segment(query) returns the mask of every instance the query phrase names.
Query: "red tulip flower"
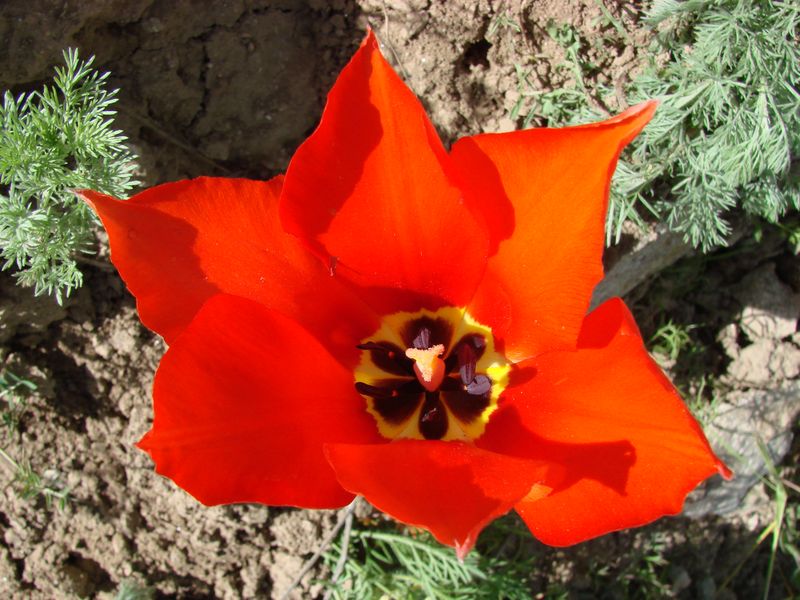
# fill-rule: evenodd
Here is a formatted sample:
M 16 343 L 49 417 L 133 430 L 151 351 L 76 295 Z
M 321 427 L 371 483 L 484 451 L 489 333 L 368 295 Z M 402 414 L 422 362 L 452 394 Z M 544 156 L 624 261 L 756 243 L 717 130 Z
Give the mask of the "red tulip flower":
M 560 547 L 679 512 L 687 492 L 714 473 L 729 475 L 669 381 L 648 356 L 633 318 L 621 299 L 612 299 L 587 315 L 591 292 L 603 275 L 601 260 L 609 184 L 620 151 L 650 120 L 656 103 L 644 103 L 602 123 L 559 129 L 537 129 L 462 138 L 447 152 L 419 102 L 383 58 L 371 32 L 333 86 L 318 129 L 300 146 L 285 174 L 267 182 L 208 177 L 157 186 L 123 202 L 95 192 L 83 192 L 108 230 L 113 261 L 136 299 L 141 320 L 169 344 L 154 379 L 154 425 L 139 443 L 162 473 L 206 505 L 247 502 L 315 508 L 339 508 L 359 495 L 402 522 L 422 527 L 464 556 L 488 522 L 514 508 L 539 540 Z

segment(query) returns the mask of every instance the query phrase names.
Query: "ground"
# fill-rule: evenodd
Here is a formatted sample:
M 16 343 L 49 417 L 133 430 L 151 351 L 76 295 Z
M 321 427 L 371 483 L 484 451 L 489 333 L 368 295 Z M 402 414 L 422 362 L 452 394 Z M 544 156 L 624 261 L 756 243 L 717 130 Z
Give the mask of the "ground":
M 119 122 L 141 159 L 141 178 L 148 185 L 199 175 L 227 175 L 268 178 L 284 170 L 293 151 L 315 126 L 331 84 L 370 26 L 377 32 L 387 57 L 423 102 L 446 144 L 465 134 L 515 129 L 522 121 L 510 113 L 521 97 L 516 68 L 530 72 L 529 86 L 549 90 L 570 78 L 560 67 L 565 50 L 546 33 L 549 22 L 570 24 L 588 39 L 615 37 L 615 22 L 630 31 L 628 43 L 583 49 L 597 65 L 593 77 L 612 86 L 636 69 L 648 35 L 638 28 L 638 3 L 588 0 L 512 2 L 490 1 L 387 0 L 174 2 L 9 0 L 0 7 L 0 87 L 17 91 L 31 89 L 47 78 L 65 46 L 78 47 L 84 56 L 93 55 L 120 91 Z M 27 461 L 56 489 L 68 486 L 71 498 L 63 510 L 21 497 L 9 474 L 0 470 L 0 495 L 0 596 L 33 598 L 113 598 L 122 580 L 139 579 L 165 598 L 229 598 L 280 597 L 339 517 L 335 512 L 274 509 L 254 505 L 206 508 L 153 471 L 149 457 L 133 446 L 151 423 L 151 380 L 165 345 L 138 322 L 133 300 L 108 261 L 106 242 L 98 231 L 98 256 L 85 264 L 86 284 L 62 307 L 14 286 L 9 273 L 0 274 L 0 365 L 38 384 L 16 431 L 4 439 L 1 448 L 19 461 Z M 648 340 L 657 336 L 666 322 L 699 327 L 692 340 L 703 360 L 665 364 L 687 394 L 703 405 L 710 424 L 719 413 L 745 406 L 757 394 L 784 393 L 774 432 L 775 445 L 789 446 L 797 405 L 800 268 L 785 240 L 772 231 L 757 245 L 746 225 L 737 246 L 707 257 L 682 250 L 683 260 L 637 279 L 624 291 Z M 748 598 L 763 584 L 766 556 L 751 549 L 770 516 L 771 499 L 758 486 L 743 499 L 736 496 L 728 516 L 714 516 L 710 507 L 695 509 L 696 517 L 665 520 L 641 531 L 616 534 L 568 550 L 548 549 L 532 541 L 525 548 L 537 557 L 530 584 L 534 594 L 563 588 L 570 598 L 629 597 L 628 582 L 646 568 L 656 569 L 667 588 L 639 591 L 647 597 Z M 710 406 L 691 370 L 697 366 L 724 384 L 720 403 Z M 327 571 L 317 565 L 293 591 L 294 597 L 314 597 Z M 637 247 L 630 242 L 609 252 L 608 267 Z M 777 577 L 773 597 L 781 598 L 787 588 Z M 644 559 L 655 553 L 668 563 L 652 566 Z M 598 108 L 613 112 L 625 107 L 620 103 Z M 743 495 L 758 481 L 755 475 L 741 491 Z

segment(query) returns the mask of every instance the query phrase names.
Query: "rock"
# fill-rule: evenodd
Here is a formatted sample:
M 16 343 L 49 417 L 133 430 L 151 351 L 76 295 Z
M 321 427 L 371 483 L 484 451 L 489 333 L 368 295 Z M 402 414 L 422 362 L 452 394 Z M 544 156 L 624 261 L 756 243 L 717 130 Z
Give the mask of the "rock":
M 699 581 L 697 585 L 697 598 L 701 600 L 721 600 L 722 596 L 719 595 L 714 579 L 710 576 L 706 576 Z M 736 596 L 733 596 L 733 600 L 735 600 Z
M 682 513 L 693 518 L 709 514 L 726 515 L 742 510 L 744 497 L 767 471 L 760 444 L 767 448 L 772 462 L 777 465 L 790 449 L 792 438 L 792 427 L 800 412 L 800 380 L 783 381 L 776 389 L 761 390 L 757 389 L 734 392 L 728 395 L 705 430 L 710 442 L 721 458 L 734 472 L 734 479 L 726 481 L 719 477 L 712 478 L 690 495 Z
M 759 496 L 753 488 L 768 471 L 760 445 L 767 447 L 773 464 L 779 464 L 789 450 L 792 438 L 792 429 L 800 409 L 800 350 L 796 343 L 798 317 L 800 313 L 800 296 L 777 277 L 774 263 L 767 262 L 748 274 L 733 290 L 734 297 L 742 306 L 735 321 L 721 331 L 717 339 L 732 360 L 722 381 L 735 387 L 748 387 L 752 389 L 729 393 L 705 432 L 712 444 L 735 473 L 734 480 L 727 482 L 715 477 L 688 498 L 684 514 L 697 517 L 711 513 L 721 515 L 745 511 L 763 503 L 763 496 Z
M 726 380 L 734 383 L 763 388 L 769 388 L 777 381 L 794 378 L 800 375 L 800 350 L 794 344 L 773 339 L 758 339 L 756 342 L 737 351 L 733 362 L 729 365 Z
M 797 329 L 797 322 L 800 317 L 800 294 L 796 294 L 776 276 L 775 263 L 769 262 L 744 277 L 735 294 L 736 299 L 740 301 L 744 307 L 740 319 L 742 330 L 753 342 L 762 339 L 783 339 L 793 335 Z
M 626 294 L 648 278 L 671 265 L 691 251 L 691 247 L 684 242 L 680 234 L 667 231 L 665 227 L 656 227 L 645 233 L 637 232 L 632 234 L 635 238 L 634 247 L 615 262 L 595 289 L 590 308 L 595 308 L 611 297 L 622 296 Z
M 682 234 L 669 231 L 665 225 L 654 226 L 644 233 L 637 225 L 631 224 L 624 227 L 627 237 L 633 239 L 632 247 L 608 247 L 605 259 L 617 253 L 623 254 L 607 269 L 604 279 L 595 288 L 592 299 L 590 309 L 595 308 L 611 297 L 624 296 L 649 278 L 659 273 L 693 251 L 691 246 L 684 241 Z M 732 246 L 743 237 L 746 230 L 742 225 L 736 224 L 728 238 L 726 244 Z
M 671 582 L 672 593 L 677 597 L 682 592 L 690 587 L 692 583 L 691 577 L 688 571 L 684 567 L 677 565 L 672 565 L 669 569 L 669 575 Z

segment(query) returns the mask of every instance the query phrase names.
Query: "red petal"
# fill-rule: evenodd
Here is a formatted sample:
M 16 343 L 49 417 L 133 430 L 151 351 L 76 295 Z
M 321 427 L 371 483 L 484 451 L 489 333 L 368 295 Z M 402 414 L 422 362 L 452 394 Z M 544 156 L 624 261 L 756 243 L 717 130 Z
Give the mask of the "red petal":
M 478 321 L 491 325 L 496 336 L 504 340 L 506 355 L 516 362 L 549 350 L 573 348 L 594 287 L 602 277 L 603 233 L 610 179 L 621 149 L 649 122 L 657 103 L 649 101 L 603 123 L 559 129 L 534 129 L 503 134 L 488 134 L 458 140 L 450 155 L 457 166 L 467 204 L 488 225 L 491 246 L 486 278 L 481 285 L 471 306 L 471 313 Z
M 376 442 L 380 439 L 372 417 L 366 412 L 363 399 L 354 390 L 352 372 L 339 364 L 308 332 L 296 323 L 249 300 L 219 294 L 208 301 L 163 358 L 154 382 L 154 425 L 139 444 L 155 460 L 157 470 L 205 504 L 247 502 L 320 508 L 343 506 L 353 497 L 341 488 L 323 454 L 324 442 Z
M 535 483 L 545 477 L 545 468 L 539 463 L 487 452 L 465 443 L 432 441 L 402 440 L 387 444 L 369 445 L 328 444 L 326 453 L 342 486 L 355 494 L 360 494 L 376 507 L 402 522 L 427 529 L 442 543 L 455 547 L 462 557 L 470 550 L 483 527 L 495 518 L 505 513 L 518 501 L 527 494 Z
M 620 299 L 611 299 L 586 318 L 580 338 L 582 348 L 575 352 L 555 352 L 542 355 L 519 366 L 517 377 L 523 376 L 529 380 L 509 389 L 503 406 L 491 420 L 479 445 L 495 451 L 537 459 L 549 458 L 564 467 L 564 479 L 544 481 L 555 489 L 544 498 L 521 501 L 516 508 L 537 538 L 550 545 L 566 546 L 622 528 L 643 525 L 665 515 L 678 513 L 688 492 L 703 480 L 717 472 L 729 477 L 730 471 L 715 457 L 702 431 L 669 381 L 647 354 L 630 313 Z
M 449 160 L 419 101 L 381 56 L 374 34 L 370 33 L 331 90 L 319 128 L 297 151 L 288 169 L 281 202 L 281 215 L 285 229 L 305 239 L 326 263 L 335 260 L 337 274 L 367 289 L 361 293 L 382 313 L 420 309 L 420 294 L 429 309 L 441 304 L 464 305 L 470 298 L 485 267 L 487 236 L 463 203 L 460 191 L 445 176 L 443 161 Z M 400 289 L 412 293 L 403 295 L 387 291 Z
M 108 231 L 113 261 L 137 301 L 142 321 L 171 343 L 188 324 L 205 301 L 220 292 L 247 297 L 288 315 L 302 323 L 330 347 L 357 362 L 356 342 L 376 329 L 377 322 L 369 309 L 341 286 L 296 239 L 281 229 L 277 212 L 281 181 L 280 176 L 268 182 L 218 178 L 202 178 L 156 186 L 123 202 L 89 190 L 82 193 L 98 213 Z

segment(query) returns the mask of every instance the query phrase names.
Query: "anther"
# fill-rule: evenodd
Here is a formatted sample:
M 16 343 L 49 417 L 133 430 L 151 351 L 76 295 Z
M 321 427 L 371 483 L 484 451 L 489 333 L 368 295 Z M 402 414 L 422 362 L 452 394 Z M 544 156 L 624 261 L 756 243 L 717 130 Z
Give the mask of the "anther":
M 387 349 L 382 345 L 378 343 L 370 341 L 356 345 L 356 348 L 362 350 L 376 350 L 384 352 L 387 352 Z
M 446 433 L 448 429 L 448 419 L 447 412 L 440 400 L 438 394 L 426 394 L 426 398 L 424 403 L 420 412 L 419 425 L 420 432 L 425 439 L 434 440 L 441 439 Z
M 440 418 L 440 414 L 441 410 L 438 406 L 434 406 L 424 411 L 421 415 L 421 422 L 426 424 L 431 423 Z
M 472 347 L 468 344 L 461 344 L 458 348 L 457 353 L 459 373 L 463 384 L 468 385 L 472 382 L 475 377 L 475 371 L 477 359 L 476 354 Z
M 393 397 L 397 395 L 397 391 L 374 386 L 361 382 L 356 382 L 355 385 L 356 389 L 360 394 L 376 398 L 380 398 Z
M 483 395 L 487 393 L 491 390 L 492 384 L 491 380 L 485 375 L 477 375 L 472 382 L 466 385 L 466 391 L 471 395 Z
M 431 344 L 430 345 L 431 331 L 426 327 L 421 327 L 417 335 L 412 342 L 413 348 L 423 350 L 429 348 Z

